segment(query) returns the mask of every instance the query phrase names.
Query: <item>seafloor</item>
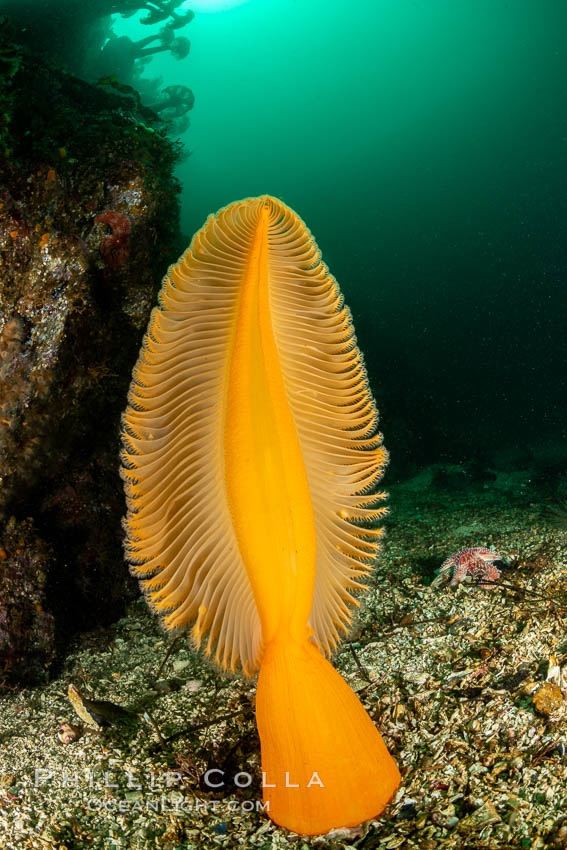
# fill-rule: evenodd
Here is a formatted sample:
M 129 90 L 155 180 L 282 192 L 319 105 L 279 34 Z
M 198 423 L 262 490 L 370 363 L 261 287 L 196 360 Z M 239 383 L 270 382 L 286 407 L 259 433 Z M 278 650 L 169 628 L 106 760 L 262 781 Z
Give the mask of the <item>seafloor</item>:
M 404 784 L 383 817 L 353 831 L 309 839 L 279 830 L 257 808 L 261 795 L 257 737 L 253 714 L 254 684 L 248 680 L 217 674 L 183 639 L 178 641 L 162 671 L 158 672 L 170 643 L 141 598 L 113 628 L 85 634 L 72 646 L 58 674 L 47 686 L 3 693 L 0 720 L 0 844 L 3 850 L 103 848 L 199 848 L 203 847 L 318 848 L 518 848 L 567 848 L 567 703 L 561 666 L 567 663 L 567 532 L 550 524 L 544 501 L 525 474 L 500 473 L 484 484 L 441 478 L 429 470 L 405 484 L 390 488 L 388 533 L 369 594 L 349 641 L 343 645 L 334 662 L 364 702 L 401 768 Z M 492 587 L 469 584 L 431 587 L 435 568 L 452 552 L 477 545 L 495 548 L 507 562 L 500 581 Z M 90 729 L 76 715 L 66 693 L 71 682 L 85 696 L 129 708 L 131 714 L 111 718 L 111 725 Z M 225 770 L 227 788 L 214 794 L 203 789 L 203 774 L 210 766 Z M 57 735 L 63 721 L 77 727 L 78 740 L 63 745 Z M 253 777 L 250 787 L 236 788 L 232 779 L 240 771 Z

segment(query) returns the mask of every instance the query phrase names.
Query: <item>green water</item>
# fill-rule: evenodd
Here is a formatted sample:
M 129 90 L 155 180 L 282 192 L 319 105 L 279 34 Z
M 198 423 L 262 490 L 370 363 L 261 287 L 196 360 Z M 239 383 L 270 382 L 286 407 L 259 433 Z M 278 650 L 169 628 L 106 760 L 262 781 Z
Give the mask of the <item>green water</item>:
M 395 465 L 487 457 L 506 445 L 537 445 L 546 440 L 565 447 L 565 399 L 567 300 L 564 293 L 567 264 L 567 5 L 566 0 L 364 0 L 348 3 L 331 0 L 250 0 L 227 10 L 203 12 L 200 0 L 195 19 L 182 33 L 192 39 L 190 56 L 178 62 L 165 52 L 152 59 L 143 73 L 163 76 L 165 84 L 184 83 L 195 91 L 196 103 L 184 141 L 193 154 L 178 169 L 184 187 L 182 224 L 188 239 L 210 213 L 233 200 L 265 192 L 281 197 L 302 216 L 314 234 L 351 307 L 382 417 L 382 425 Z M 149 31 L 130 18 L 120 19 L 116 30 L 138 38 Z

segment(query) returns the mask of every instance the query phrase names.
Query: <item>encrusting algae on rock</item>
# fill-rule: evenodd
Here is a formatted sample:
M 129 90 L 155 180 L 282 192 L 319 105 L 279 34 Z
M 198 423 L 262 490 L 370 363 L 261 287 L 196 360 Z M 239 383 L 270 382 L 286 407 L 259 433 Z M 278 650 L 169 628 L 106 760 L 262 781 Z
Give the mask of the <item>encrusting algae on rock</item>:
M 397 789 L 401 777 L 379 734 L 357 697 L 326 658 L 348 629 L 361 579 L 373 566 L 383 530 L 374 527 L 385 511 L 375 488 L 387 459 L 377 428 L 377 414 L 348 311 L 309 231 L 296 214 L 277 199 L 266 196 L 237 202 L 210 216 L 178 263 L 169 269 L 135 369 L 123 423 L 123 471 L 128 503 L 126 552 L 151 605 L 170 629 L 194 622 L 193 635 L 220 667 L 252 676 L 259 670 L 256 711 L 262 754 L 264 797 L 273 821 L 298 833 L 317 834 L 358 824 L 380 814 Z

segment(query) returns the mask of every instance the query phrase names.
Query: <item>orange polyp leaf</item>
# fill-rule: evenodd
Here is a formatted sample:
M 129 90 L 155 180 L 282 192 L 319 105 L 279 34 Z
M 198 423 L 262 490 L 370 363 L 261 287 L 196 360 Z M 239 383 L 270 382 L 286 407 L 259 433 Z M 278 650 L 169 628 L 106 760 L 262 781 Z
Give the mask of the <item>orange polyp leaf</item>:
M 374 489 L 388 458 L 377 429 L 378 416 L 348 310 L 304 222 L 279 200 L 267 196 L 236 202 L 210 217 L 166 277 L 136 365 L 123 422 L 122 472 L 128 504 L 125 551 L 153 609 L 170 629 L 192 624 L 193 640 L 222 668 L 233 671 L 238 664 L 249 677 L 260 669 L 257 708 L 264 771 L 278 773 L 279 785 L 269 796 L 271 818 L 294 831 L 312 834 L 359 823 L 380 813 L 396 789 L 400 776 L 378 733 L 358 699 L 321 653 L 330 653 L 349 626 L 362 583 L 378 552 L 382 530 L 373 526 L 386 510 L 375 505 L 385 497 Z M 309 767 L 321 772 L 324 789 L 306 775 Z M 298 774 L 300 790 L 289 786 L 293 771 Z

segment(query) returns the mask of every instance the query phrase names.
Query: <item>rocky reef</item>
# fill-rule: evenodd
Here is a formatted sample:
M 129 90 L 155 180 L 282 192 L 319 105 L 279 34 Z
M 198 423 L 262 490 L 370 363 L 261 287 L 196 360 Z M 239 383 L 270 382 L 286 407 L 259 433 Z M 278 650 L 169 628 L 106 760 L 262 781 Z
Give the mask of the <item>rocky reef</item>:
M 34 0 L 3 0 L 0 25 L 9 19 L 15 40 L 27 51 L 37 57 L 54 62 L 65 71 L 92 83 L 103 82 L 127 98 L 136 100 L 138 109 L 148 108 L 154 111 L 153 119 L 160 118 L 164 129 L 173 137 L 183 134 L 190 124 L 188 114 L 194 103 L 194 93 L 185 85 L 167 85 L 162 88 L 163 78 L 153 76 L 146 66 L 154 54 L 165 53 L 177 60 L 182 60 L 188 56 L 192 44 L 184 32 L 195 16 L 192 10 L 179 8 L 184 0 L 91 0 L 85 3 L 69 0 L 39 3 Z M 148 34 L 137 40 L 114 33 L 116 18 L 129 18 L 137 14 L 140 24 L 147 28 Z M 4 58 L 0 54 L 0 66 Z
M 179 151 L 147 113 L 140 116 L 135 99 L 95 86 L 62 72 L 52 63 L 18 47 L 6 22 L 0 22 L 0 330 L 0 681 L 33 680 L 44 677 L 59 649 L 74 631 L 107 623 L 121 613 L 125 601 L 138 591 L 123 562 L 120 520 L 124 510 L 118 455 L 119 421 L 140 342 L 163 274 L 182 249 L 178 231 L 178 186 L 173 170 Z

